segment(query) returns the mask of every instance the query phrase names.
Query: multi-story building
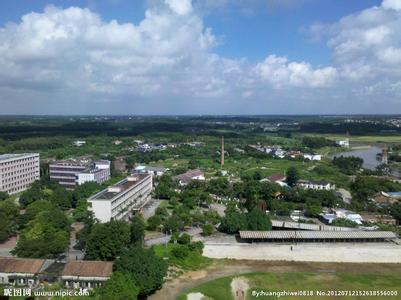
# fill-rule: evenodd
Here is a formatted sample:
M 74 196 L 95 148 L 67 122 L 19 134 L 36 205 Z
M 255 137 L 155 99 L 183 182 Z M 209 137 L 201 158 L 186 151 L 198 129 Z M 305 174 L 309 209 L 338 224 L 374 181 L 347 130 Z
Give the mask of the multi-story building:
M 68 159 L 70 160 L 57 161 L 49 165 L 49 169 L 50 179 L 57 182 L 62 186 L 68 189 L 72 189 L 79 185 L 83 184 L 86 182 L 94 182 L 101 183 L 107 181 L 110 177 L 110 161 L 104 160 L 97 161 L 93 161 L 87 158 L 79 158 L 77 159 Z
M 39 154 L 35 153 L 26 153 L 24 154 L 4 154 L 0 155 L 0 190 L 9 194 L 14 194 L 28 189 L 31 184 L 35 181 L 40 179 L 40 163 Z
M 133 214 L 141 209 L 146 203 L 149 200 L 152 189 L 152 175 L 148 174 L 136 174 L 126 178 L 102 191 L 90 197 L 88 201 L 90 205 L 89 208 L 100 222 L 107 222 L 112 219 L 121 220 L 128 220 Z

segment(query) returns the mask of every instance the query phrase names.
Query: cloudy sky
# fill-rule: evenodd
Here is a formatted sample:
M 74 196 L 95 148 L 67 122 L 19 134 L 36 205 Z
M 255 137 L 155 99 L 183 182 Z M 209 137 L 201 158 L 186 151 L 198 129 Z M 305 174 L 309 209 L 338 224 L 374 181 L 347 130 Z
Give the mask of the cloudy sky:
M 316 114 L 401 113 L 401 0 L 138 0 L 100 0 L 50 1 L 1 0 L 0 5 L 0 114 Z

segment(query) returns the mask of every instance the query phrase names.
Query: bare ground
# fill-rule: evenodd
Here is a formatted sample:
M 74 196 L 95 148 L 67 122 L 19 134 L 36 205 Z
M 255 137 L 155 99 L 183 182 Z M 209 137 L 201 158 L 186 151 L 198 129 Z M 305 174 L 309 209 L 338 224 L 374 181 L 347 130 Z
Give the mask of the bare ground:
M 256 272 L 276 273 L 285 272 L 332 272 L 355 273 L 386 274 L 399 274 L 401 277 L 401 264 L 385 264 L 375 263 L 371 264 L 359 263 L 340 263 L 306 262 L 264 261 L 238 260 L 220 260 L 211 266 L 203 270 L 186 272 L 179 277 L 168 281 L 164 284 L 162 288 L 148 298 L 151 300 L 175 300 L 177 296 L 188 291 L 193 288 L 203 283 L 222 277 L 237 275 Z

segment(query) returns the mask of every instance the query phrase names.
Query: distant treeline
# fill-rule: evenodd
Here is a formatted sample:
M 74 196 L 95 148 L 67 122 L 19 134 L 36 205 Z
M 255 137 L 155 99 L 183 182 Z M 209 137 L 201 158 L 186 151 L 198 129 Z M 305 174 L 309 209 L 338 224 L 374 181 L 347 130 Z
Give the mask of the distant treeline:
M 328 123 L 312 122 L 310 123 L 304 123 L 300 125 L 299 130 L 306 133 L 331 133 L 335 134 L 339 133 L 341 134 L 348 133 L 356 135 L 363 135 L 383 133 L 400 133 L 401 129 L 396 127 L 384 124 L 378 123 L 377 124 L 373 123 Z

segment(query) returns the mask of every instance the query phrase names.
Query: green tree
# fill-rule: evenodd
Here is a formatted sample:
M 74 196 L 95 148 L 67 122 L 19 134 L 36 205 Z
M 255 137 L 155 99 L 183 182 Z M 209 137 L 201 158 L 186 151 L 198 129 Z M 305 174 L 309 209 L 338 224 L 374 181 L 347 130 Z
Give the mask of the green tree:
M 124 252 L 119 259 L 117 259 L 114 265 L 115 272 L 116 271 L 131 275 L 134 279 L 135 285 L 139 287 L 139 295 L 143 296 L 148 295 L 161 286 L 167 273 L 167 264 L 163 259 L 156 256 L 152 249 L 146 249 L 139 246 L 135 246 Z
M 6 199 L 10 197 L 9 196 L 6 192 L 0 191 L 0 201 L 1 201 Z
M 112 220 L 112 221 L 105 223 L 100 224 L 100 223 L 93 225 L 90 233 L 86 241 L 86 247 L 85 256 L 87 259 L 98 260 L 113 260 L 117 257 L 129 246 L 130 242 L 130 227 L 128 223 L 124 221 L 116 220 Z
M 211 224 L 205 224 L 204 226 L 203 224 L 202 231 L 202 235 L 205 236 L 209 236 L 213 233 L 214 229 L 214 226 Z
M 401 223 L 401 203 L 399 202 L 395 202 L 397 203 L 392 204 L 390 211 L 391 211 L 391 215 L 397 220 L 400 225 Z
M 44 195 L 39 181 L 37 181 L 32 184 L 30 188 L 22 193 L 19 199 L 19 202 L 22 208 L 24 208 L 31 203 L 35 201 L 40 200 L 44 198 Z
M 145 231 L 146 225 L 142 215 L 136 215 L 131 219 L 130 230 L 130 237 L 131 243 L 137 243 L 142 244 L 145 236 Z
M 225 212 L 225 215 L 222 219 L 219 228 L 220 231 L 231 234 L 238 233 L 239 230 L 246 230 L 247 228 L 247 220 L 245 215 L 241 213 L 234 207 L 228 207 Z
M 151 216 L 147 221 L 147 229 L 150 230 L 157 230 L 161 226 L 162 220 L 160 216 L 158 215 L 153 215 L 155 216 Z
M 135 285 L 134 280 L 128 273 L 114 272 L 110 278 L 100 287 L 95 291 L 95 295 L 99 295 L 101 299 L 128 300 L 136 300 L 139 292 L 139 288 Z
M 292 187 L 296 185 L 299 179 L 299 174 L 298 170 L 294 167 L 290 167 L 287 169 L 286 176 L 286 181 L 289 186 Z
M 331 224 L 331 225 L 335 226 L 348 227 L 354 228 L 358 226 L 359 225 L 355 222 L 351 220 L 344 218 L 338 218 L 334 220 L 333 220 Z
M 258 208 L 254 208 L 251 212 L 247 213 L 246 217 L 247 219 L 248 230 L 263 231 L 271 230 L 272 228 L 272 224 L 269 215 L 264 212 L 260 209 Z

